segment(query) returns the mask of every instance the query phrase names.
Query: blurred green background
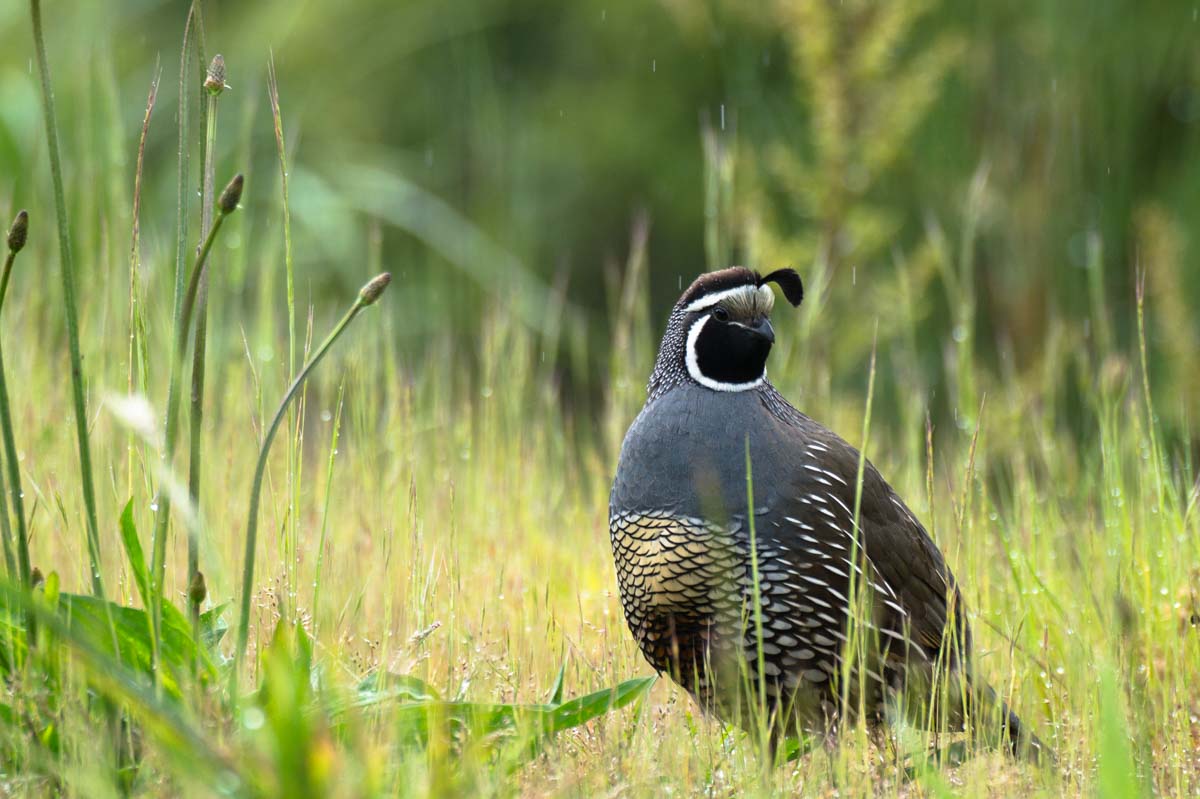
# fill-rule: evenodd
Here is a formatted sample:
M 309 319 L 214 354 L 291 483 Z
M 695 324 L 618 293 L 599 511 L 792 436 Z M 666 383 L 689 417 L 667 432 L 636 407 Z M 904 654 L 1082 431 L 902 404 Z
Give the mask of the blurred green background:
M 470 364 L 485 315 L 503 307 L 537 335 L 571 404 L 587 411 L 605 393 L 620 285 L 645 220 L 651 327 L 658 328 L 678 290 L 702 270 L 739 262 L 764 270 L 792 264 L 805 276 L 811 302 L 826 307 L 820 328 L 802 333 L 826 383 L 862 385 L 874 337 L 883 363 L 898 376 L 881 387 L 883 407 L 930 407 L 937 418 L 968 423 L 990 379 L 1051 394 L 1069 425 L 1091 380 L 1128 380 L 1131 358 L 1106 354 L 1136 352 L 1136 276 L 1145 273 L 1152 374 L 1166 424 L 1188 431 L 1198 388 L 1200 281 L 1194 232 L 1200 215 L 1200 22 L 1196 3 L 1069 0 L 1058 2 L 813 2 L 458 0 L 439 2 L 210 2 L 206 51 L 225 54 L 232 91 L 222 98 L 218 184 L 239 169 L 248 173 L 245 220 L 224 250 L 229 260 L 215 347 L 237 354 L 250 309 L 279 306 L 282 265 L 281 193 L 265 76 L 273 52 L 289 151 L 298 302 L 330 317 L 378 261 L 400 278 L 390 304 L 399 351 L 419 360 L 433 339 L 458 345 L 438 350 Z M 158 63 L 163 77 L 147 144 L 140 277 L 165 320 L 173 265 L 179 52 L 186 2 L 73 3 L 50 0 L 45 11 L 80 267 L 91 290 L 110 291 L 113 309 L 128 292 L 131 193 L 145 97 Z M 55 259 L 43 132 L 25 5 L 7 2 L 0 13 L 0 212 L 36 209 L 34 238 L 44 269 Z M 261 313 L 248 340 L 269 357 L 286 320 Z M 1096 367 L 1048 380 L 1040 370 L 1060 368 L 1063 353 L 1078 352 Z M 804 380 L 798 391 L 821 391 L 821 380 Z

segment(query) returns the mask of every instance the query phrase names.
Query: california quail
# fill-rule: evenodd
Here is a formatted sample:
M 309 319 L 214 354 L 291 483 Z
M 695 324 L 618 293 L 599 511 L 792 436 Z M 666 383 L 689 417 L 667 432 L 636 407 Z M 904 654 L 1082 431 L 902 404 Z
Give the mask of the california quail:
M 632 633 L 646 658 L 720 718 L 749 726 L 748 701 L 762 702 L 774 736 L 795 731 L 832 734 L 839 720 L 863 712 L 871 723 L 895 709 L 923 727 L 932 719 L 958 730 L 968 717 L 1005 734 L 1012 749 L 1036 757 L 1047 750 L 984 684 L 970 675 L 970 634 L 956 581 L 924 527 L 869 461 L 863 461 L 857 529 L 854 516 L 861 454 L 844 440 L 791 406 L 767 379 L 765 363 L 775 337 L 769 319 L 775 282 L 792 305 L 800 305 L 804 292 L 799 276 L 788 268 L 765 276 L 738 266 L 701 276 L 685 291 L 672 310 L 649 383 L 647 402 L 624 438 L 610 500 L 610 533 L 623 609 Z

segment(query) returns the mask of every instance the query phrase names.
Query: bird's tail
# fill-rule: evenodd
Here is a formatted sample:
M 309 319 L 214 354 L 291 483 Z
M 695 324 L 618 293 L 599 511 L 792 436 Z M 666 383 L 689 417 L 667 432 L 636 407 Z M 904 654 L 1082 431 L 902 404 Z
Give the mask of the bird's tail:
M 976 701 L 975 716 L 977 725 L 991 725 L 997 723 L 1001 725 L 1003 743 L 1015 757 L 1022 758 L 1040 765 L 1053 765 L 1057 762 L 1053 750 L 1041 741 L 1038 737 L 996 693 L 988 684 L 977 685 L 974 692 Z

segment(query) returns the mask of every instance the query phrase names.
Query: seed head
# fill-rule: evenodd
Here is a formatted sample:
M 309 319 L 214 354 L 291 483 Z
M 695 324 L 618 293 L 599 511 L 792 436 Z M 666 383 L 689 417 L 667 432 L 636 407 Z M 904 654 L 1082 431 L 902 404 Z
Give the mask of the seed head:
M 30 577 L 31 587 L 35 588 L 45 583 L 45 579 L 41 569 L 35 566 L 31 569 Z
M 191 605 L 197 608 L 203 603 L 207 596 L 207 591 L 206 582 L 203 573 L 197 570 L 189 584 L 188 591 L 188 598 Z
M 212 60 L 207 70 L 204 88 L 213 96 L 219 95 L 222 91 L 228 87 L 225 81 L 226 76 L 225 63 L 222 55 L 216 54 Z
M 1104 359 L 1101 366 L 1099 378 L 1099 383 L 1106 396 L 1114 396 L 1124 392 L 1128 384 L 1129 366 L 1127 360 L 1120 356 L 1111 354 Z
M 223 214 L 229 214 L 236 210 L 241 197 L 244 185 L 244 176 L 239 172 L 227 185 L 222 192 L 218 200 L 218 210 Z
M 16 216 L 7 234 L 7 245 L 9 250 L 14 254 L 20 251 L 24 246 L 27 240 L 28 224 L 28 212 L 22 209 Z
M 385 272 L 378 275 L 362 287 L 359 294 L 359 303 L 363 306 L 368 306 L 376 302 L 390 283 L 391 277 L 390 273 Z

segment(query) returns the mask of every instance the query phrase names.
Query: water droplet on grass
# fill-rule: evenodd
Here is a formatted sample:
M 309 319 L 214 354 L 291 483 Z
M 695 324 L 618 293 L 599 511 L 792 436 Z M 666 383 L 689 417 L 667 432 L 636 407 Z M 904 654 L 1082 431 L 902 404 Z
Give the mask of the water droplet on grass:
M 216 786 L 218 793 L 225 795 L 233 795 L 237 793 L 241 786 L 241 782 L 237 775 L 232 772 L 226 771 L 218 774 Z
M 249 730 L 258 730 L 265 724 L 265 716 L 259 708 L 255 707 L 249 707 L 244 711 L 242 722 L 244 727 Z

